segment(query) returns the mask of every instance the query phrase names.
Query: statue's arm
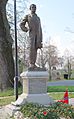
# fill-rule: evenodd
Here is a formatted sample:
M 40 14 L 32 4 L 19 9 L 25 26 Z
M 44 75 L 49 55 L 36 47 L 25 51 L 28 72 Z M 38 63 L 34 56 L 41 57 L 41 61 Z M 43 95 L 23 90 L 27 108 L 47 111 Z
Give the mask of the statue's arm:
M 39 32 L 40 38 L 40 42 L 42 42 L 42 32 L 41 21 L 39 17 Z
M 42 30 L 40 18 L 39 19 L 39 39 L 37 45 L 38 43 L 38 48 L 42 49 L 40 48 L 44 47 L 41 45 L 43 45 L 42 40 Z
M 40 40 L 42 43 L 42 32 L 41 21 L 40 24 Z
M 26 22 L 28 22 L 28 15 L 26 15 L 20 24 L 21 29 L 26 32 L 28 31 L 28 28 L 24 25 L 26 25 Z

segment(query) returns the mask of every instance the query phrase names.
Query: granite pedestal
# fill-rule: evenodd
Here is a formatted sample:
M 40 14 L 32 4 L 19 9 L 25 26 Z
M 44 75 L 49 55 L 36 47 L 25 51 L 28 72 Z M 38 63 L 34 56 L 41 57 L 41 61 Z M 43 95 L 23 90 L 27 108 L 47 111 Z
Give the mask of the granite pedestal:
M 46 71 L 28 71 L 21 73 L 20 77 L 21 75 L 21 80 L 23 80 L 23 92 L 19 97 L 14 103 L 14 105 L 22 105 L 26 103 L 27 102 L 39 103 L 40 104 L 47 105 L 51 103 L 53 103 L 53 101 L 51 97 L 49 97 L 49 95 L 47 93 L 47 86 L 48 76 L 48 72 Z

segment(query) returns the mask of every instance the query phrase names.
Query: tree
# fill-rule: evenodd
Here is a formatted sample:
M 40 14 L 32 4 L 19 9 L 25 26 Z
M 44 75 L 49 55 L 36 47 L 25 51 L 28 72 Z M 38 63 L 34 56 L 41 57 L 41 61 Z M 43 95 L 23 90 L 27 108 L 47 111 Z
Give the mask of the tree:
M 14 64 L 12 52 L 12 45 L 13 41 L 10 34 L 10 27 L 7 19 L 6 12 L 6 5 L 8 0 L 0 0 L 0 89 L 3 90 L 7 88 L 7 87 L 11 85 L 14 77 Z
M 30 1 L 28 0 L 23 1 L 25 0 L 17 0 L 16 2 L 17 6 L 16 10 L 17 16 L 16 14 L 17 20 L 17 40 L 18 54 L 18 65 L 19 73 L 22 72 L 23 68 L 24 68 L 26 63 L 25 60 L 25 56 L 26 52 L 25 54 L 26 47 L 25 46 L 27 45 L 24 45 L 29 43 L 27 43 L 28 41 L 28 37 L 27 39 L 28 35 L 26 33 L 22 32 L 19 26 L 19 25 L 21 21 L 22 17 L 24 17 L 24 15 L 27 9 L 27 4 L 26 3 Z M 13 39 L 13 42 L 14 40 L 14 18 L 13 13 L 14 15 L 14 3 L 13 5 L 14 1 L 15 0 L 12 0 L 12 3 L 11 0 L 9 0 L 7 6 L 7 16 L 10 27 L 10 33 Z M 15 49 L 14 42 L 13 43 L 13 56 L 15 60 Z
M 57 66 L 59 62 L 58 61 L 58 54 L 57 47 L 56 47 L 53 45 L 47 44 L 49 45 L 45 44 L 44 46 L 38 54 L 37 63 L 39 66 L 44 67 L 47 65 L 47 67 L 49 71 L 49 77 L 51 81 L 51 73 L 52 67 L 56 67 Z
M 50 75 L 49 79 L 51 80 L 51 73 L 52 67 L 55 67 L 58 63 L 57 48 L 58 47 L 52 46 L 54 45 L 49 45 L 47 51 L 46 51 L 48 55 L 47 58 L 47 60 L 49 68 L 49 77 Z
M 65 62 L 66 62 L 65 65 L 66 71 L 68 74 L 68 79 L 72 78 L 71 77 L 72 71 L 72 65 L 74 64 L 72 64 L 74 59 L 74 55 L 73 57 L 70 52 L 68 52 L 70 51 L 66 49 L 64 54 Z

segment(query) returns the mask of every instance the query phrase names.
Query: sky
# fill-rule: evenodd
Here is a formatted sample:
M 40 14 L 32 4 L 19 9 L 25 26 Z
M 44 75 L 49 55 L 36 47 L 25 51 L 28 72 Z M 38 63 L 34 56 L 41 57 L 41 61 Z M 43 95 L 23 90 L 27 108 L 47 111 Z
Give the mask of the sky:
M 37 8 L 37 11 L 36 12 L 38 16 L 39 16 L 41 20 L 41 24 L 43 33 L 43 43 L 45 44 L 47 42 L 53 45 L 57 46 L 60 55 L 64 55 L 65 50 L 66 51 L 69 51 L 69 54 L 74 55 L 74 0 L 28 0 L 29 2 L 27 3 L 26 0 L 20 0 L 26 2 L 27 4 L 27 5 L 28 9 L 26 10 L 25 10 L 24 9 L 23 14 L 21 17 L 22 18 L 24 17 L 24 11 L 25 11 L 25 15 L 26 14 L 28 14 L 29 10 L 30 3 L 31 4 L 36 4 Z M 22 1 L 21 3 L 21 5 L 20 10 L 22 6 Z M 10 2 L 13 0 L 9 0 Z M 19 0 L 15 0 L 17 1 Z M 24 4 L 23 6 L 25 6 Z
M 29 1 L 28 6 L 33 3 L 36 4 L 37 8 L 37 11 L 36 11 L 41 20 L 42 29 L 43 33 L 43 40 L 44 44 L 46 42 L 50 42 L 50 44 L 54 44 L 58 49 L 61 55 L 66 51 L 64 50 L 69 50 L 69 51 L 73 56 L 74 54 L 74 0 L 30 0 L 30 3 Z

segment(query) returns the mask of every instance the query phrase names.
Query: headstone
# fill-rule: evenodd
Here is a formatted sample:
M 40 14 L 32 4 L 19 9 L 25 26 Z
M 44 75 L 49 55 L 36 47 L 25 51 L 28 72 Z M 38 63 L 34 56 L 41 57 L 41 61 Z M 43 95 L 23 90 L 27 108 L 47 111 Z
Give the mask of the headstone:
M 56 68 L 55 66 L 52 70 L 51 74 L 52 80 L 60 80 L 60 74 L 56 69 Z

